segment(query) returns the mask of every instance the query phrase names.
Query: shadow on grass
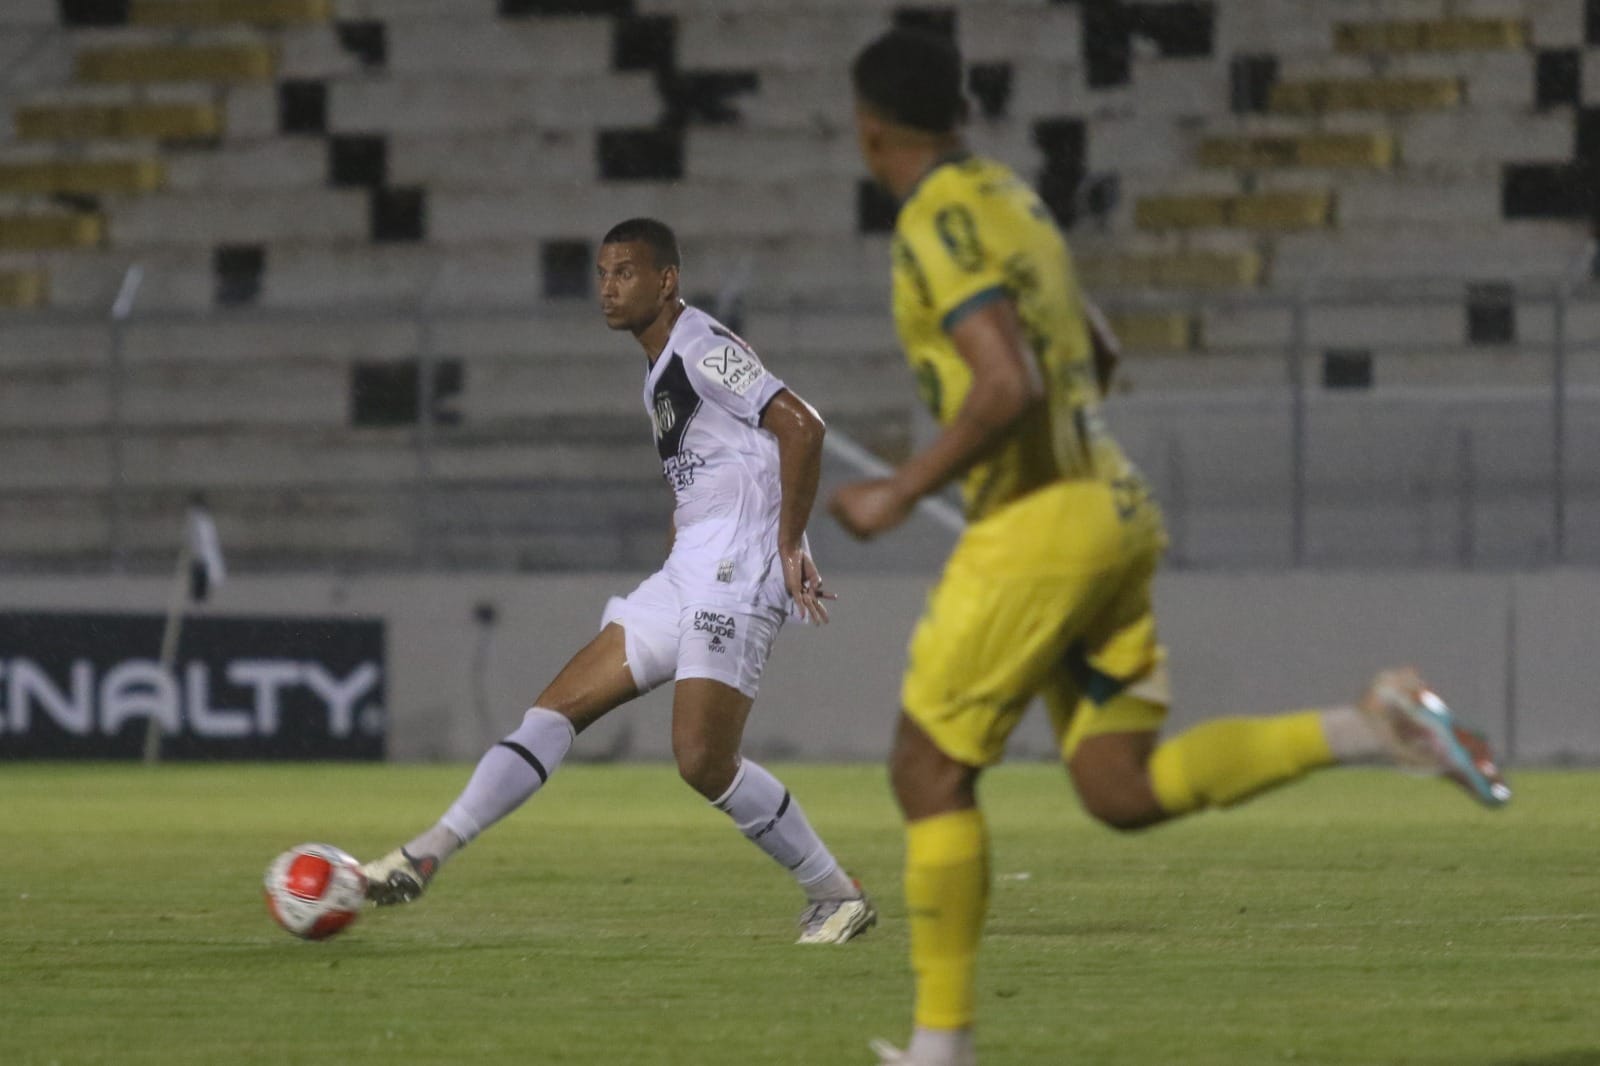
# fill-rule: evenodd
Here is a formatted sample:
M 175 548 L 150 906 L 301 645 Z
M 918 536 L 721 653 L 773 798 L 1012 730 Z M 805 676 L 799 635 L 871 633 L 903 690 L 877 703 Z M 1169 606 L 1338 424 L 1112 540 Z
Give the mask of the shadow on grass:
M 1497 1059 L 1486 1066 L 1600 1066 L 1600 1049 L 1575 1049 L 1528 1057 L 1520 1057 L 1512 1059 Z

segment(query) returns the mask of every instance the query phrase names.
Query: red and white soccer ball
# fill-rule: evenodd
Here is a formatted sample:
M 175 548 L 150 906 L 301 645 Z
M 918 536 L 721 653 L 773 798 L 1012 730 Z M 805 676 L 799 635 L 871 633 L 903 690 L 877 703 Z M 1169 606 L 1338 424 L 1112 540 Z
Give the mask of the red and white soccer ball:
M 300 938 L 320 940 L 333 936 L 355 921 L 365 900 L 367 881 L 356 859 L 340 849 L 327 844 L 307 843 L 284 852 L 271 863 L 264 876 L 264 895 L 268 911 L 281 927 Z

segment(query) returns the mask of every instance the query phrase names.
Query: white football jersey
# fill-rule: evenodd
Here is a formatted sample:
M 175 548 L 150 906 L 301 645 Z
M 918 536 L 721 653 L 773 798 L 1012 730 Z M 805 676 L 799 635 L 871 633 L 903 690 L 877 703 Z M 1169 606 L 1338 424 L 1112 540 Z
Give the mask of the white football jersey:
M 703 311 L 686 306 L 645 381 L 643 399 L 652 421 L 664 477 L 674 492 L 676 538 L 664 570 L 676 584 L 700 597 L 733 604 L 791 609 L 777 556 L 777 536 L 781 497 L 777 440 L 758 426 L 765 407 L 784 387 L 743 340 Z

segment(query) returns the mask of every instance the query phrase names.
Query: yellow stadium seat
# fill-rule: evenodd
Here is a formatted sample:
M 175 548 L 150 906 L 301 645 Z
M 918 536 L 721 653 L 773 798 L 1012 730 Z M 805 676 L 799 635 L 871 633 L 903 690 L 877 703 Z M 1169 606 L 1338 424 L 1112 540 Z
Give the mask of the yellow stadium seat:
M 1285 191 L 1251 194 L 1236 198 L 1233 207 L 1233 224 L 1246 229 L 1273 230 L 1289 230 L 1326 227 L 1332 221 L 1333 196 L 1330 192 Z
M 1126 351 L 1179 351 L 1192 349 L 1195 345 L 1196 323 L 1191 316 L 1182 312 L 1138 312 L 1134 313 L 1116 313 L 1108 316 L 1112 329 Z
M 1281 82 L 1273 86 L 1269 98 L 1270 111 L 1292 114 L 1313 114 L 1334 111 L 1359 110 L 1382 111 L 1411 111 L 1448 108 L 1458 105 L 1462 98 L 1460 79 L 1448 77 L 1422 78 L 1318 79 L 1295 82 Z
M 1128 288 L 1154 285 L 1153 256 L 1125 255 L 1088 255 L 1076 258 L 1075 266 L 1079 282 L 1091 288 Z
M 1199 161 L 1205 166 L 1261 169 L 1276 167 L 1314 166 L 1387 169 L 1393 165 L 1395 154 L 1393 137 L 1386 132 L 1344 134 L 1326 133 L 1206 138 L 1199 147 Z
M 98 214 L 84 213 L 41 215 L 0 215 L 0 249 L 24 251 L 93 246 L 102 243 L 105 233 L 105 219 Z
M 1136 226 L 1148 230 L 1211 228 L 1236 228 L 1252 230 L 1294 230 L 1326 227 L 1331 224 L 1334 199 L 1330 191 L 1283 191 L 1226 196 L 1177 196 L 1140 198 L 1135 209 Z
M 90 195 L 112 192 L 133 193 L 155 191 L 165 184 L 165 167 L 159 159 L 122 159 L 118 160 L 54 160 L 20 163 L 0 163 L 0 193 L 23 195 L 64 193 Z
M 1334 30 L 1335 49 L 1343 53 L 1381 53 L 1500 50 L 1520 50 L 1529 44 L 1526 24 L 1522 20 L 1507 18 L 1451 18 L 1436 20 L 1401 20 L 1365 23 L 1338 23 Z
M 266 26 L 327 23 L 333 18 L 333 0 L 132 0 L 128 21 L 137 25 L 174 26 L 215 26 L 241 23 Z
M 48 275 L 42 270 L 0 270 L 0 308 L 13 309 L 30 309 L 44 306 L 48 301 Z
M 185 140 L 213 139 L 223 132 L 222 110 L 213 105 L 144 103 L 128 105 L 34 105 L 17 109 L 14 118 L 17 137 L 26 140 L 126 139 Z
M 1228 197 L 1218 196 L 1162 196 L 1139 198 L 1135 210 L 1135 221 L 1139 228 L 1157 230 L 1220 227 L 1229 224 Z
M 1079 262 L 1079 272 L 1085 283 L 1092 287 L 1118 288 L 1145 287 L 1187 289 L 1207 289 L 1248 287 L 1258 285 L 1262 276 L 1261 258 L 1252 251 L 1225 252 L 1185 251 L 1173 253 L 1135 254 L 1086 257 Z
M 78 53 L 75 72 L 79 81 L 95 83 L 142 83 L 195 81 L 236 83 L 271 81 L 275 74 L 277 64 L 274 49 L 262 44 L 88 49 Z

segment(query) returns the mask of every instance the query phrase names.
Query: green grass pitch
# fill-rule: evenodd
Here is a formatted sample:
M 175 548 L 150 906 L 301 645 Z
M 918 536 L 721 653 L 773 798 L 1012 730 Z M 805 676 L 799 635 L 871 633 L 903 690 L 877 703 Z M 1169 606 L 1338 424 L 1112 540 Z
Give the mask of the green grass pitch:
M 431 821 L 465 781 L 466 766 L 137 766 L 11 764 L 0 770 L 0 1064 L 505 1063 L 868 1066 L 867 1038 L 906 1036 L 910 989 L 899 875 L 902 836 L 879 767 L 776 766 L 836 851 L 878 897 L 884 920 L 866 939 L 834 950 L 791 945 L 800 899 L 785 877 L 663 766 L 568 766 L 543 794 L 456 859 L 419 904 L 366 915 L 344 935 L 322 945 L 296 941 L 270 923 L 259 900 L 259 875 L 278 850 L 321 839 L 369 857 Z M 1445 785 L 1371 771 L 1327 773 L 1239 809 L 1122 837 L 1086 821 L 1056 767 L 1002 767 L 984 782 L 995 854 L 992 905 L 980 976 L 980 1049 L 986 1066 L 1306 1063 L 1567 1066 L 1600 1065 L 1600 777 L 1583 773 L 1523 772 L 1510 810 L 1484 813 Z

